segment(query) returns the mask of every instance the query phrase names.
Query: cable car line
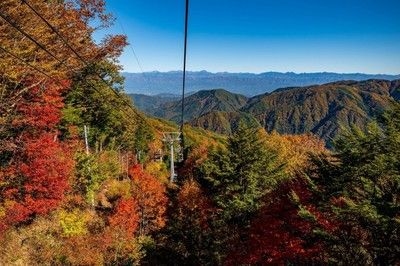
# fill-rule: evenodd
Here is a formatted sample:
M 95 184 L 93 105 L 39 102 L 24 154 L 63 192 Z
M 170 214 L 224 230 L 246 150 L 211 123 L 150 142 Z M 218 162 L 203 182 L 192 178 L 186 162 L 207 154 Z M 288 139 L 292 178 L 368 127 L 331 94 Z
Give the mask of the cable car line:
M 52 77 L 42 70 L 28 62 L 22 58 L 15 54 L 5 48 L 1 46 L 0 45 L 0 50 L 10 55 L 10 56 L 15 58 L 23 63 L 27 65 L 38 72 L 44 75 L 48 78 L 58 83 L 59 83 L 59 81 L 53 77 Z
M 0 12 L 0 17 L 7 21 L 10 26 L 16 29 L 48 54 L 51 56 L 61 64 L 65 66 L 65 63 L 59 59 L 53 54 L 43 45 L 33 38 L 30 34 L 26 33 L 23 29 L 10 19 L 1 13 Z M 53 26 L 42 16 L 40 14 L 37 10 L 32 7 L 32 5 L 28 5 L 28 3 L 26 0 L 22 0 L 33 12 L 43 20 L 46 24 L 61 40 L 78 58 L 82 62 L 88 67 L 90 65 L 79 55 L 75 49 L 73 49 L 57 30 L 54 26 Z M 144 117 L 128 102 L 113 88 L 108 84 L 106 80 L 99 75 L 101 74 L 96 73 L 100 79 L 117 97 L 121 99 L 123 103 L 129 107 L 135 114 L 138 117 L 143 121 L 146 121 Z M 89 86 L 94 89 L 99 93 L 104 96 L 99 90 L 92 85 L 93 84 L 88 83 Z
M 145 73 L 143 69 L 142 65 L 136 52 L 135 51 L 134 47 L 131 42 L 128 45 L 132 53 L 133 54 L 139 68 L 144 79 L 147 84 L 149 90 L 149 92 L 151 87 L 150 84 L 150 80 L 146 74 L 145 76 Z M 118 23 L 121 28 L 122 31 L 125 36 L 127 36 L 125 29 L 120 20 L 117 18 Z
M 45 72 L 41 69 L 33 65 L 25 60 L 19 56 L 13 53 L 7 49 L 1 46 L 0 45 L 0 50 L 14 58 L 33 69 L 42 74 L 48 78 L 53 81 L 58 85 L 62 87 L 66 85 L 64 84 L 63 84 L 57 79 L 51 76 Z M 106 96 L 99 90 L 96 87 L 89 83 L 86 83 L 87 85 L 98 93 L 103 97 L 102 99 L 104 100 Z M 134 118 L 130 117 L 131 116 L 124 111 L 123 112 L 131 118 Z
M 32 7 L 28 1 L 24 0 L 21 1 L 28 6 L 42 21 L 44 21 L 47 26 L 62 40 L 65 44 L 77 57 L 79 59 L 82 61 L 84 61 L 82 57 L 75 51 L 65 39 L 56 29 L 56 28 L 49 23 L 36 9 Z
M 10 25 L 34 43 L 40 48 L 43 50 L 58 62 L 61 64 L 63 64 L 63 62 L 59 59 L 51 52 L 46 49 L 45 46 L 40 43 L 33 38 L 32 37 L 32 36 L 27 33 L 13 21 L 9 18 L 0 12 L 0 17 L 4 20 Z
M 22 0 L 39 18 L 44 21 L 47 26 L 53 31 L 70 50 L 75 54 L 77 58 L 87 66 L 91 65 L 83 58 L 79 54 L 65 39 L 59 31 L 46 19 L 31 5 L 29 3 L 27 0 Z M 131 103 L 127 102 L 117 91 L 108 84 L 106 80 L 97 73 L 97 75 L 102 81 L 106 86 L 110 88 L 112 92 L 124 102 L 141 120 L 145 121 L 144 117 L 134 108 L 132 107 Z
M 33 69 L 34 69 L 40 73 L 45 75 L 48 78 L 54 81 L 56 81 L 60 85 L 59 81 L 42 70 L 36 67 L 20 57 L 14 54 L 8 50 L 3 47 L 2 46 L 0 50 L 1 50 L 6 53 L 22 62 Z M 26 37 L 30 40 L 36 45 L 47 53 L 51 53 L 42 45 L 38 46 L 39 42 L 35 40 L 32 36 L 26 33 Z M 86 82 L 87 85 L 98 93 L 105 99 L 107 97 L 102 92 L 93 85 L 90 83 Z M 133 108 L 132 109 L 136 116 L 145 121 L 143 117 Z M 105 84 L 109 87 L 110 87 L 113 92 L 116 93 L 119 98 L 123 100 L 124 103 L 126 103 L 122 97 L 107 84 Z M 133 117 L 129 114 L 123 109 L 121 110 L 129 117 L 134 120 L 135 118 Z M 20 27 L 19 28 L 16 24 L 14 25 L 18 27 L 14 27 L 11 23 L 10 25 L 19 31 Z M 59 60 L 61 65 L 65 65 L 65 62 L 61 62 L 61 60 Z M 76 73 L 76 70 L 71 70 L 75 73 Z
M 181 110 L 181 121 L 180 125 L 181 143 L 181 150 L 183 153 L 185 144 L 184 143 L 183 126 L 184 128 L 184 104 L 185 96 L 186 76 L 186 71 L 187 51 L 187 45 L 188 29 L 189 9 L 189 0 L 186 0 L 185 11 L 184 41 L 184 45 L 183 66 L 182 87 L 182 94 L 181 103 L 182 101 Z

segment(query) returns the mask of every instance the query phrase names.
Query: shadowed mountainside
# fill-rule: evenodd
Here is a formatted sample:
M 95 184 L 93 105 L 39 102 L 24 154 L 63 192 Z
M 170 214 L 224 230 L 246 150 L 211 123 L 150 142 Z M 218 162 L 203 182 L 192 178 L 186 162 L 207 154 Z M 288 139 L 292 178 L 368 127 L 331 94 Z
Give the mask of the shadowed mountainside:
M 129 94 L 129 95 L 133 100 L 134 104 L 143 111 L 147 113 L 151 114 L 155 111 L 154 110 L 158 108 L 163 104 L 173 101 L 179 100 L 181 98 L 177 95 L 169 94 L 163 94 L 152 96 L 147 95 L 143 94 Z
M 244 95 L 234 94 L 222 89 L 214 89 L 216 90 L 204 91 L 200 91 L 185 98 L 184 113 L 184 120 L 188 121 L 214 111 L 233 112 L 237 111 L 246 104 L 248 99 Z M 181 118 L 181 100 L 177 101 L 169 102 L 163 104 L 152 113 L 153 115 L 177 122 L 179 122 Z

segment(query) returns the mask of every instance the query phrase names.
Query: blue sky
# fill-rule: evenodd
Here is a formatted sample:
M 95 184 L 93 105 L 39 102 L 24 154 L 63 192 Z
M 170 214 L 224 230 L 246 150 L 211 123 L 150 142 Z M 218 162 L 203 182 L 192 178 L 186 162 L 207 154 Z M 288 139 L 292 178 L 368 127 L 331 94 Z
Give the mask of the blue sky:
M 190 0 L 189 36 L 188 43 L 188 71 L 207 70 L 213 72 L 252 72 L 257 73 L 271 71 L 292 72 L 320 72 L 324 71 L 346 73 L 354 72 L 396 74 L 400 73 L 400 0 L 217 0 Z M 125 31 L 139 59 L 144 71 L 165 71 L 182 69 L 184 8 L 184 0 L 107 0 L 107 9 L 117 17 L 116 24 L 109 31 L 113 33 L 121 33 Z M 141 72 L 130 48 L 126 48 L 120 60 L 126 72 Z

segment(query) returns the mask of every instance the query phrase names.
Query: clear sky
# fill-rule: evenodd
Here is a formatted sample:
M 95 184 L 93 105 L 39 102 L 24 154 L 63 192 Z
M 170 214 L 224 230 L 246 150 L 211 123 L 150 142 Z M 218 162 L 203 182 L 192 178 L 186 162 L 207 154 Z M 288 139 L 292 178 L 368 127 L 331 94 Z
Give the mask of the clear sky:
M 188 71 L 206 70 L 212 72 L 252 72 L 257 73 L 270 71 L 291 72 L 320 72 L 324 71 L 346 73 L 354 72 L 396 74 L 400 74 L 400 0 L 190 0 L 188 48 Z M 178 70 L 182 68 L 184 14 L 185 0 L 107 0 L 107 8 L 118 19 L 111 31 L 118 34 L 125 31 L 138 57 L 144 71 L 163 71 Z M 128 72 L 141 72 L 130 48 L 126 48 L 120 62 Z

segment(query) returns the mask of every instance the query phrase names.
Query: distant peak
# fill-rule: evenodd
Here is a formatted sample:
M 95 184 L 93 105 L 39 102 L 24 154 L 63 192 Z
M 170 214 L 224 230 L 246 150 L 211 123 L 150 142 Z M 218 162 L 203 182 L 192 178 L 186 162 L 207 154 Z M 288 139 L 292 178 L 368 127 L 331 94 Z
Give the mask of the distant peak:
M 213 90 L 217 88 L 226 88 L 220 91 L 221 96 L 224 90 L 241 95 L 249 96 L 253 96 L 266 93 L 281 88 L 306 86 L 323 84 L 345 80 L 351 80 L 358 81 L 372 79 L 377 79 L 392 80 L 399 79 L 400 75 L 384 75 L 378 74 L 374 75 L 368 74 L 344 74 L 325 72 L 316 73 L 272 72 L 265 72 L 260 74 L 248 73 L 232 73 L 226 72 L 212 73 L 205 70 L 193 71 L 187 73 L 186 91 Z M 149 94 L 155 95 L 161 93 L 168 93 L 179 94 L 182 89 L 182 71 L 158 72 L 148 72 L 143 75 L 142 73 L 123 73 L 125 80 L 125 87 L 127 92 Z
M 228 95 L 226 94 L 233 95 L 239 95 L 239 94 L 231 92 L 223 88 L 214 88 L 216 89 L 205 90 L 201 90 L 196 93 L 196 94 L 207 95 Z

